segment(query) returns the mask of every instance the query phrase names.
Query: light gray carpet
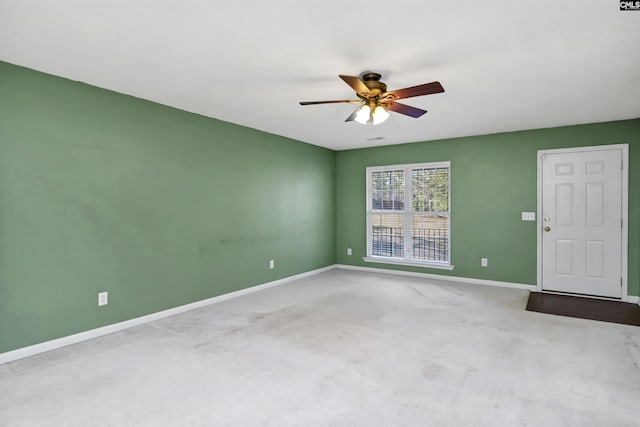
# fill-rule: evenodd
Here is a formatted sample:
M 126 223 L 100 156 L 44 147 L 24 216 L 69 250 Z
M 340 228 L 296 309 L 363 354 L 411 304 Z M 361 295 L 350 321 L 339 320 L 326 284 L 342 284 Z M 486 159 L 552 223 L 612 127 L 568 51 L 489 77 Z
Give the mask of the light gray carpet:
M 337 270 L 331 271 L 31 358 L 0 366 L 0 426 L 214 426 L 291 425 L 320 426 L 640 426 L 640 328 L 526 312 L 527 291 Z

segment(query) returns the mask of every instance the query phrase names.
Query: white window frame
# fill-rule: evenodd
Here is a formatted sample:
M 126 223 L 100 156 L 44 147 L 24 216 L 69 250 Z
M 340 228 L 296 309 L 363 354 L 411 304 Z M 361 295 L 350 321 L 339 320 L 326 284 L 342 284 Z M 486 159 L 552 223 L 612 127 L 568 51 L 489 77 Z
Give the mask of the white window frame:
M 453 270 L 454 266 L 451 262 L 451 166 L 449 161 L 437 162 L 391 165 L 378 166 L 366 168 L 366 222 L 367 256 L 362 258 L 366 262 L 401 265 L 415 266 L 438 269 Z M 374 210 L 372 204 L 372 176 L 373 172 L 396 170 L 403 170 L 405 179 L 404 196 L 404 206 L 405 210 L 395 212 L 403 215 L 404 232 L 403 235 L 404 239 L 403 248 L 413 248 L 412 234 L 408 231 L 409 225 L 409 220 L 412 220 L 413 210 L 412 196 L 413 196 L 411 175 L 414 169 L 434 169 L 437 168 L 448 168 L 449 172 L 448 187 L 448 204 L 449 208 L 448 213 L 449 218 L 448 225 L 448 234 L 447 249 L 449 257 L 449 261 L 423 261 L 411 259 L 411 255 L 410 251 L 405 250 L 403 258 L 372 255 L 372 241 L 371 214 L 378 212 L 390 213 L 390 210 Z

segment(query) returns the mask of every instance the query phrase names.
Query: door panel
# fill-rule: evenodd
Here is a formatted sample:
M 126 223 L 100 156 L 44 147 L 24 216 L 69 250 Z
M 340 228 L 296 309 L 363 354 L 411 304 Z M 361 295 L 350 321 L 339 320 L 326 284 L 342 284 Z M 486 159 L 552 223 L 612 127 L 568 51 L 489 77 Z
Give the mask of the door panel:
M 555 216 L 557 225 L 564 226 L 572 226 L 574 218 L 573 213 L 573 207 L 575 203 L 574 198 L 573 183 L 563 183 L 561 184 L 556 184 L 556 193 Z
M 622 214 L 622 151 L 618 149 L 587 151 L 577 151 L 543 155 L 542 162 L 542 266 L 542 290 L 608 297 L 621 298 Z
M 560 240 L 556 240 L 556 258 L 555 262 L 556 268 L 556 276 L 561 277 L 573 277 L 573 260 L 574 262 L 573 253 L 573 241 L 564 239 L 562 240 L 558 239 Z

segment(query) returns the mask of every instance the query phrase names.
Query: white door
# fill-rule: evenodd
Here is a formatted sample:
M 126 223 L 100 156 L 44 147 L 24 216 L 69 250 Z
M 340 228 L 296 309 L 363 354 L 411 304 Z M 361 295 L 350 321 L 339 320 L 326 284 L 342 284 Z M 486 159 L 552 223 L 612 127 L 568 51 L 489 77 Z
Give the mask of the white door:
M 615 298 L 622 298 L 622 149 L 604 149 L 597 150 L 589 149 L 555 153 L 551 151 L 541 154 L 542 169 L 540 222 L 541 226 L 542 290 Z

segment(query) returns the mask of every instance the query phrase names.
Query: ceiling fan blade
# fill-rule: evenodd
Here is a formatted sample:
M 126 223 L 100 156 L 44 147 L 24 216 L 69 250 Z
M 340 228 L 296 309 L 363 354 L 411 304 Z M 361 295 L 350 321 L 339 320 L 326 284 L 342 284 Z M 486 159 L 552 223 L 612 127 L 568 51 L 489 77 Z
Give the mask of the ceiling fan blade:
M 360 100 L 332 100 L 328 101 L 306 101 L 300 102 L 300 105 L 313 105 L 321 104 L 342 103 L 358 103 L 363 102 Z
M 394 99 L 400 99 L 413 97 L 426 95 L 444 92 L 444 89 L 438 81 L 429 83 L 411 87 L 395 90 L 387 92 L 385 95 L 389 94 L 393 95 Z
M 351 87 L 359 94 L 363 94 L 367 95 L 370 91 L 369 89 L 362 81 L 359 77 L 355 76 L 339 75 L 340 78 Z
M 361 107 L 359 105 L 353 112 L 345 121 L 345 122 L 349 122 L 354 120 L 357 115 L 357 114 Z
M 386 109 L 392 111 L 405 115 L 415 118 L 421 117 L 421 116 L 428 112 L 418 108 L 396 102 L 392 102 L 386 105 Z

